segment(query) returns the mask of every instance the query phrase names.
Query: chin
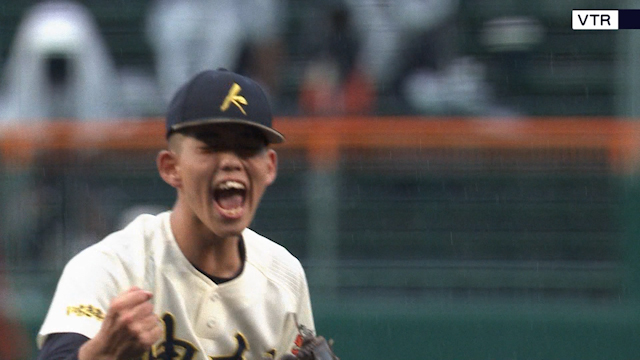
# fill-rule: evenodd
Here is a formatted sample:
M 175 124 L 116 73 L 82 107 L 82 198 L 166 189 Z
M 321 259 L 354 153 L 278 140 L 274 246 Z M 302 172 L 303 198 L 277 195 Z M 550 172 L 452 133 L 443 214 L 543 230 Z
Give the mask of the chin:
M 225 237 L 225 238 L 229 237 L 238 236 L 247 228 L 249 224 L 243 220 L 242 222 L 230 223 L 225 223 L 221 224 L 217 227 L 217 231 L 214 231 L 221 237 Z

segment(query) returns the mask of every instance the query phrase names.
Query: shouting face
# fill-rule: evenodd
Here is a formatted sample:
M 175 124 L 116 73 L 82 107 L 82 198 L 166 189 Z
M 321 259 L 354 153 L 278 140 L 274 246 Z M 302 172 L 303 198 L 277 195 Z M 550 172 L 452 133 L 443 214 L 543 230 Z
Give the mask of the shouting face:
M 219 238 L 226 238 L 239 235 L 252 221 L 260 201 L 266 189 L 275 179 L 277 171 L 277 157 L 275 151 L 267 147 L 263 135 L 251 126 L 235 124 L 217 124 L 189 132 L 175 134 L 170 137 L 169 150 L 161 152 L 158 157 L 158 164 L 161 175 L 166 182 L 177 189 L 178 199 L 173 211 L 203 236 L 213 236 Z

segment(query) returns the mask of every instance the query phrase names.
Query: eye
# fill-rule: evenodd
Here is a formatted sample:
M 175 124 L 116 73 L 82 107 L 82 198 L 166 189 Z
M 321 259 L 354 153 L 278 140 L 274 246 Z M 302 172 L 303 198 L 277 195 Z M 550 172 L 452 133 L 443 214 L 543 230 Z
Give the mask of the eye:
M 259 144 L 240 144 L 235 149 L 238 154 L 239 155 L 243 157 L 249 157 L 254 156 L 262 152 L 265 147 L 263 145 Z
M 215 148 L 217 147 L 210 145 L 203 145 L 198 147 L 198 150 L 203 153 L 212 153 L 220 150 Z
M 198 152 L 205 154 L 210 154 L 218 152 L 223 152 L 227 151 L 236 153 L 239 156 L 245 158 L 252 157 L 262 152 L 265 148 L 265 146 L 261 144 L 204 144 L 198 147 Z

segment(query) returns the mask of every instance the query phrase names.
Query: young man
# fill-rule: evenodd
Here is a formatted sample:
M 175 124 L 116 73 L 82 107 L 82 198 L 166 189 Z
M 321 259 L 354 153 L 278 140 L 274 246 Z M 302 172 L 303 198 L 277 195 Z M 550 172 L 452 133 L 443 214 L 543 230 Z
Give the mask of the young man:
M 141 215 L 126 227 L 76 255 L 66 266 L 60 279 L 48 313 L 37 337 L 41 359 L 75 359 L 86 360 L 109 359 L 277 359 L 303 353 L 298 347 L 313 331 L 314 325 L 306 277 L 300 262 L 282 247 L 248 229 L 265 190 L 277 177 L 277 154 L 268 144 L 284 142 L 284 137 L 271 127 L 272 116 L 266 96 L 254 81 L 224 69 L 199 73 L 180 89 L 171 102 L 166 118 L 168 147 L 157 155 L 158 171 L 163 180 L 176 189 L 177 199 L 172 210 L 158 215 Z

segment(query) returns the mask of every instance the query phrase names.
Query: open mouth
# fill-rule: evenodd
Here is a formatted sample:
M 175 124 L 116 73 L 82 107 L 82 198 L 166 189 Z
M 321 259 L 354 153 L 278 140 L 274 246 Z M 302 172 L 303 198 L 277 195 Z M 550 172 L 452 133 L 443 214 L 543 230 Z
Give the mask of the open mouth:
M 246 196 L 246 188 L 244 184 L 238 181 L 228 180 L 218 184 L 214 190 L 214 198 L 224 216 L 237 217 L 241 215 Z

